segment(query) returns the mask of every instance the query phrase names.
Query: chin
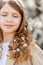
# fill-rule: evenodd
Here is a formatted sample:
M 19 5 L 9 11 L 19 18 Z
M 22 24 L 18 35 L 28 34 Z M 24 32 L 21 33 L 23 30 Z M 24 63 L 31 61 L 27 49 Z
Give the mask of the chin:
M 3 30 L 4 32 L 9 33 L 15 32 L 15 30 L 10 30 L 12 29 L 8 30 Z

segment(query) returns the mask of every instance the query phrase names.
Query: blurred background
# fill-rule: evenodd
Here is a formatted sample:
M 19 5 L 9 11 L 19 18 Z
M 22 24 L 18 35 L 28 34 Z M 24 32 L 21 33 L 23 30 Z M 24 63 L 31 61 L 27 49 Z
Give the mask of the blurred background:
M 29 23 L 29 26 L 33 36 L 33 38 L 37 40 L 37 44 L 41 47 L 42 50 L 43 48 L 43 0 L 21 0 L 19 1 L 23 2 L 24 7 L 26 12 L 26 16 Z

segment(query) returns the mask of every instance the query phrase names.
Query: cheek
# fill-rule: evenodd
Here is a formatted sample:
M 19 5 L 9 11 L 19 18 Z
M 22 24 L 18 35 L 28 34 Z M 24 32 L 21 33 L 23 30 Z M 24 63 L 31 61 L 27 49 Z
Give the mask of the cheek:
M 0 17 L 0 23 L 3 22 L 5 22 L 5 18 L 4 17 Z
M 4 24 L 4 20 L 1 20 L 0 22 L 0 26 L 3 26 Z
M 5 22 L 5 19 L 2 17 L 0 17 L 0 27 L 2 28 Z

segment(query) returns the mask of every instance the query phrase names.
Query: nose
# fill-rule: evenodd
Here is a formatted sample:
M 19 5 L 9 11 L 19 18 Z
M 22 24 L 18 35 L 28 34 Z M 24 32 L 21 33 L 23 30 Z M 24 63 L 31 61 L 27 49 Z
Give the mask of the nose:
M 7 17 L 7 22 L 12 22 L 12 17 L 13 16 L 9 15 Z

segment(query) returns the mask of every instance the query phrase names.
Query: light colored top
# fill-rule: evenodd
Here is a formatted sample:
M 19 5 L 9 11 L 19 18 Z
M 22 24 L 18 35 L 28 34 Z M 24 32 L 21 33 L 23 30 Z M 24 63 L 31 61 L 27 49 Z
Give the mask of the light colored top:
M 2 58 L 0 60 L 0 65 L 6 65 L 6 61 L 8 52 L 8 48 L 9 42 L 4 42 L 2 46 L 3 50 L 2 54 Z

